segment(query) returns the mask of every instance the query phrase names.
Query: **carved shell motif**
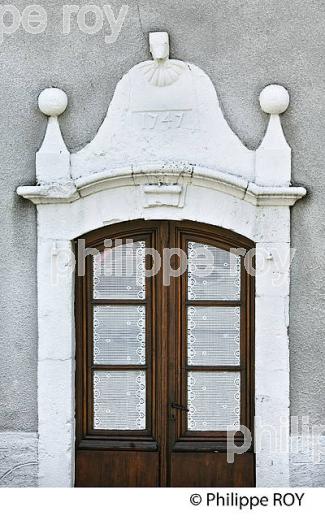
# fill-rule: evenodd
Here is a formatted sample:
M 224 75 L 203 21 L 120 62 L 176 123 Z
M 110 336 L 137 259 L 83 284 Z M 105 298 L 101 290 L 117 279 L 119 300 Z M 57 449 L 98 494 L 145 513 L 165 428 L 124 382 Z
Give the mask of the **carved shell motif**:
M 154 86 L 161 87 L 168 86 L 176 82 L 185 71 L 187 67 L 186 63 L 178 60 L 171 60 L 167 59 L 167 60 L 161 62 L 156 60 L 143 63 L 142 67 L 141 67 L 145 77 L 150 84 Z

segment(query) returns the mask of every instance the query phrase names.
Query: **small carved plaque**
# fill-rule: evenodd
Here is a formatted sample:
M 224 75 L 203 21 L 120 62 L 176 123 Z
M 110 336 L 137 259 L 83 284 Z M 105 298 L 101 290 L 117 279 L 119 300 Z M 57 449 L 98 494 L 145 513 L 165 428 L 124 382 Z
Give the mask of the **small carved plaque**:
M 185 128 L 186 126 L 190 126 L 191 120 L 191 110 L 162 110 L 158 111 L 133 111 L 133 120 L 136 127 L 145 130 L 152 130 L 161 131 L 175 129 Z M 189 125 L 186 124 L 188 121 Z

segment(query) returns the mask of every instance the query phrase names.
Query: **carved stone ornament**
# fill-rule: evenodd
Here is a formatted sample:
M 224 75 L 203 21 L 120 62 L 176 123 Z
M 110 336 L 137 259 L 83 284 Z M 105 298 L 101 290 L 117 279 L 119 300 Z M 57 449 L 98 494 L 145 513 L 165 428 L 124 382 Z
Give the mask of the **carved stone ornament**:
M 39 101 L 40 110 L 49 117 L 48 128 L 41 148 L 37 154 L 36 164 L 38 187 L 18 187 L 18 193 L 36 203 L 70 202 L 80 197 L 116 184 L 178 185 L 180 191 L 184 191 L 185 184 L 192 183 L 204 184 L 218 191 L 228 192 L 255 205 L 291 205 L 306 194 L 305 188 L 291 187 L 291 152 L 282 130 L 279 114 L 285 111 L 289 104 L 289 94 L 281 85 L 270 85 L 263 90 L 260 97 L 262 110 L 271 115 L 266 134 L 259 148 L 255 151 L 247 149 L 230 128 L 223 115 L 214 86 L 206 74 L 196 66 L 177 60 L 169 60 L 169 35 L 164 32 L 150 33 L 150 50 L 154 59 L 136 65 L 119 82 L 105 119 L 93 140 L 77 153 L 70 154 L 65 145 L 59 128 L 58 117 L 67 107 L 67 95 L 58 88 L 47 89 L 40 94 Z M 184 203 L 184 197 L 178 197 L 173 189 L 167 190 L 160 187 L 155 190 L 160 196 L 147 199 L 152 188 L 145 188 L 145 205 L 154 203 L 153 198 L 158 205 Z
M 185 71 L 187 66 L 184 62 L 177 60 L 169 60 L 169 39 L 167 33 L 150 33 L 150 49 L 153 57 L 153 61 L 147 61 L 142 64 L 141 68 L 145 77 L 150 84 L 157 87 L 163 87 L 171 85 L 176 82 Z
M 186 70 L 186 66 L 183 62 L 176 60 L 171 60 L 167 59 L 162 61 L 159 60 L 144 62 L 141 68 L 143 72 L 144 76 L 151 85 L 158 87 L 163 87 L 171 85 L 176 82 L 179 78 Z

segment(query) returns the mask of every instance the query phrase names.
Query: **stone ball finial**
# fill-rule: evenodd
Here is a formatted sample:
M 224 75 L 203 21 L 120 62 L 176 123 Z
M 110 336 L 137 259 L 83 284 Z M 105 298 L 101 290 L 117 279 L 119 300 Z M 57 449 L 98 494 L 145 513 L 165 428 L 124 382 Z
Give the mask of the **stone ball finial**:
M 68 99 L 66 93 L 62 90 L 58 88 L 47 88 L 41 92 L 38 98 L 38 104 L 40 111 L 44 114 L 48 116 L 58 116 L 62 114 L 65 110 L 68 103 Z
M 264 112 L 273 115 L 278 115 L 286 111 L 289 105 L 290 99 L 288 91 L 282 86 L 277 84 L 273 84 L 265 87 L 262 91 L 259 97 L 260 106 Z

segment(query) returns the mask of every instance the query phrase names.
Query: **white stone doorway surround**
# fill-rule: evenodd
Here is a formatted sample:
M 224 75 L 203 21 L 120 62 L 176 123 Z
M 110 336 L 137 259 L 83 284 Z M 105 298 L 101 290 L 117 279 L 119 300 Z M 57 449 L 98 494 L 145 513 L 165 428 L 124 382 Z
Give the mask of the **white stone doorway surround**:
M 62 262 L 62 251 L 73 252 L 73 239 L 90 231 L 114 223 L 140 219 L 189 220 L 210 224 L 234 231 L 254 241 L 257 253 L 256 292 L 255 375 L 256 407 L 256 437 L 259 446 L 256 456 L 257 486 L 289 486 L 289 349 L 288 345 L 290 262 L 290 207 L 307 193 L 304 188 L 291 186 L 291 152 L 283 134 L 279 115 L 289 106 L 288 92 L 280 85 L 270 85 L 261 92 L 260 103 L 263 111 L 270 114 L 268 129 L 260 147 L 255 151 L 248 150 L 231 130 L 222 113 L 214 86 L 204 72 L 196 66 L 169 58 L 168 34 L 164 33 L 151 33 L 150 44 L 153 60 L 138 64 L 127 73 L 119 83 L 105 119 L 93 141 L 78 153 L 70 154 L 65 145 L 59 128 L 58 117 L 67 107 L 67 98 L 64 92 L 55 88 L 47 89 L 39 96 L 39 107 L 49 118 L 46 136 L 36 158 L 37 186 L 20 186 L 17 193 L 37 204 L 38 224 L 38 360 L 39 486 L 74 486 L 74 387 L 75 375 L 74 274 L 72 268 L 54 274 L 56 262 Z M 271 425 L 277 439 L 282 438 L 281 450 L 270 449 L 262 429 Z

